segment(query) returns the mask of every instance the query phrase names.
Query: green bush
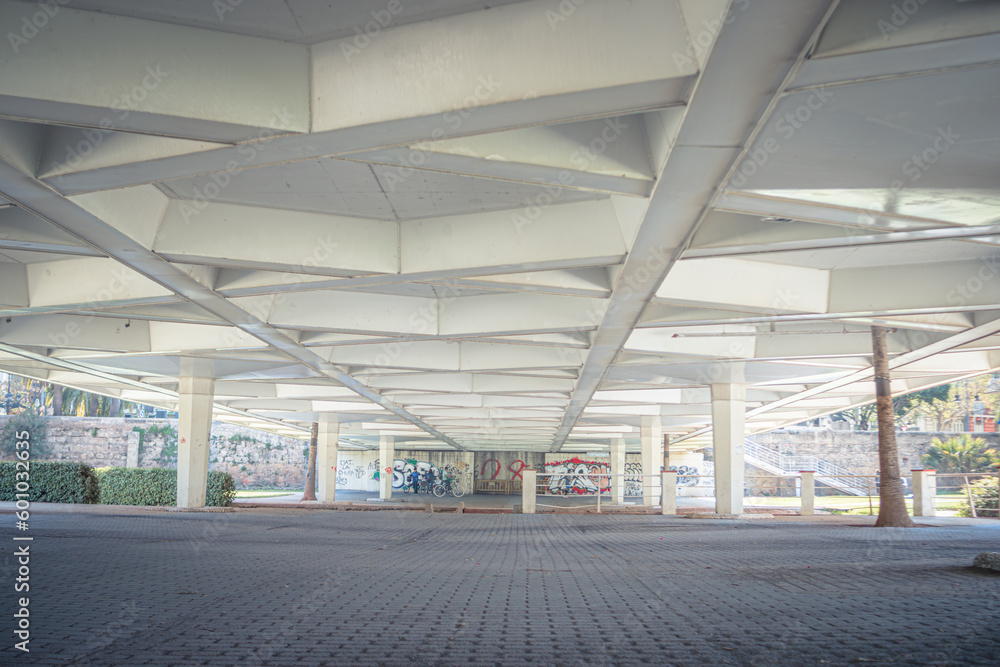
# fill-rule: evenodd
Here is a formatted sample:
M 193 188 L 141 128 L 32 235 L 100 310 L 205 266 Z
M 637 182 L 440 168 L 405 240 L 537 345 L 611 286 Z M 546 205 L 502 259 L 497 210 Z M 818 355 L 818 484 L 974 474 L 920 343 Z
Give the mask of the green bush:
M 1000 462 L 1000 455 L 994 447 L 990 447 L 984 439 L 965 434 L 961 434 L 944 441 L 934 437 L 927 452 L 922 458 L 923 465 L 936 469 L 939 473 L 971 473 L 992 471 Z
M 998 516 L 998 509 L 1000 501 L 1000 486 L 996 477 L 987 477 L 970 484 L 963 491 L 967 499 L 970 490 L 978 516 L 993 517 Z M 960 505 L 959 516 L 968 517 L 972 516 L 968 501 L 968 499 Z
M 99 495 L 98 480 L 90 466 L 80 463 L 60 462 L 28 461 L 29 469 L 29 501 L 36 502 L 79 503 L 96 503 Z M 0 501 L 16 501 L 17 485 L 17 462 L 0 462 Z
M 177 471 L 172 469 L 107 467 L 95 470 L 100 482 L 100 493 L 99 500 L 100 504 L 119 505 L 167 506 L 176 504 Z M 235 493 L 235 482 L 230 474 L 213 471 L 208 473 L 208 480 L 206 502 L 206 506 L 230 506 Z
M 6 457 L 14 457 L 16 449 L 16 442 L 25 440 L 16 436 L 25 432 L 29 433 L 30 451 L 31 459 L 40 459 L 46 457 L 50 452 L 50 448 L 47 442 L 47 421 L 45 417 L 31 412 L 26 412 L 8 417 L 0 432 L 0 454 Z
M 206 503 L 209 506 L 216 506 L 227 507 L 231 505 L 232 501 L 236 494 L 235 481 L 231 474 L 217 471 L 210 471 L 208 477 Z

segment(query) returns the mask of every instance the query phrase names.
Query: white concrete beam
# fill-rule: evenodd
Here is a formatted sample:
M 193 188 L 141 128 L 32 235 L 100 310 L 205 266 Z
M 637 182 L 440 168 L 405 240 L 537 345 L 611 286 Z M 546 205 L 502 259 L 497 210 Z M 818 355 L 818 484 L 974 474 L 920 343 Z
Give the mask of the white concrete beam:
M 306 131 L 310 125 L 307 47 L 288 43 L 80 10 L 56 4 L 44 7 L 18 2 L 0 3 L 0 25 L 11 26 L 14 43 L 0 54 L 0 68 L 5 73 L 0 86 L 0 113 L 9 117 L 50 122 L 230 142 L 247 140 L 280 127 L 275 113 L 283 111 L 293 118 L 282 131 Z M 66 146 L 68 160 L 88 154 L 71 143 Z M 89 144 L 99 144 L 103 133 L 94 129 Z M 43 12 L 42 28 L 32 16 Z M 28 26 L 34 29 L 29 40 L 23 37 Z
M 313 46 L 312 57 L 314 132 L 355 126 L 362 118 L 367 124 L 442 113 L 441 139 L 447 129 L 458 130 L 470 116 L 479 116 L 482 110 L 459 112 L 487 105 L 517 102 L 538 97 L 552 107 L 568 102 L 568 96 L 609 87 L 625 89 L 657 81 L 667 95 L 660 102 L 673 101 L 663 81 L 682 79 L 697 72 L 695 63 L 677 63 L 672 55 L 688 46 L 684 23 L 676 5 L 655 0 L 594 0 L 565 9 L 535 0 L 389 29 L 361 50 L 356 47 L 354 36 Z M 584 107 L 593 113 L 596 99 L 591 101 Z M 562 117 L 573 116 L 565 109 L 555 112 Z M 496 27 L 517 25 L 515 32 Z M 538 68 L 540 62 L 550 63 L 550 67 Z
M 736 307 L 748 310 L 772 310 L 780 312 L 825 312 L 827 308 L 829 283 L 829 274 L 824 270 L 735 259 L 724 258 L 687 260 L 679 261 L 656 292 L 656 298 L 667 303 L 700 307 Z

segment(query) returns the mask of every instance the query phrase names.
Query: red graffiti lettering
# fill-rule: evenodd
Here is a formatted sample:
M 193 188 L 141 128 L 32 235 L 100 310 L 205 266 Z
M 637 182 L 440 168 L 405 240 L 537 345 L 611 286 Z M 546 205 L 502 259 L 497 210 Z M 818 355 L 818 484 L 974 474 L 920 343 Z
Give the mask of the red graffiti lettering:
M 514 480 L 523 479 L 521 472 L 529 466 L 521 460 L 515 460 L 506 467 L 513 475 L 511 479 Z M 515 469 L 514 467 L 519 465 L 520 466 Z
M 495 480 L 498 476 L 502 469 L 502 465 L 496 458 L 491 458 L 484 461 L 481 467 L 480 475 L 481 479 L 486 477 L 485 469 L 487 465 L 492 462 L 496 465 L 496 468 L 489 480 Z

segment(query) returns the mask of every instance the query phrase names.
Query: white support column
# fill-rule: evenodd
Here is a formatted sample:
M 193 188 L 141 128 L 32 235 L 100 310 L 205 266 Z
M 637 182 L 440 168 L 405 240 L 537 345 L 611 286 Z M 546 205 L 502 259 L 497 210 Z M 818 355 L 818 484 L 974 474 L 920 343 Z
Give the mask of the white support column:
M 128 434 L 128 438 L 126 458 L 126 467 L 131 468 L 139 468 L 139 453 L 141 437 L 141 433 L 134 431 L 130 431 Z
M 202 377 L 182 376 L 179 380 L 179 401 L 177 487 L 177 508 L 205 508 L 209 459 L 209 444 L 212 422 L 214 390 L 214 377 Z
M 656 416 L 643 416 L 640 429 L 641 449 L 641 463 L 643 479 L 642 484 L 643 506 L 652 506 L 659 500 L 660 492 L 660 470 L 662 463 L 662 429 L 660 417 Z
M 524 470 L 522 476 L 523 480 L 522 485 L 522 513 L 527 514 L 534 514 L 536 511 L 536 495 L 537 471 L 531 470 Z
M 744 451 L 746 386 L 741 384 L 712 384 L 711 389 L 715 478 L 716 512 L 720 514 L 743 514 L 744 475 Z
M 379 487 L 381 500 L 386 501 L 391 500 L 392 494 L 392 490 L 394 451 L 394 436 L 388 435 L 381 435 L 380 440 L 380 467 L 379 476 L 380 482 Z
M 676 515 L 677 480 L 677 475 L 676 471 L 665 471 L 661 473 L 661 515 Z
M 625 482 L 624 477 L 615 475 L 623 475 L 625 471 L 625 465 L 626 455 L 624 438 L 617 438 L 611 440 L 610 449 L 610 471 L 613 476 L 611 478 L 611 501 L 618 504 L 624 504 L 624 494 Z
M 317 453 L 317 499 L 321 502 L 335 502 L 338 457 L 339 431 L 339 420 L 337 414 L 320 414 L 318 434 Z
M 814 515 L 815 511 L 815 471 L 800 471 L 801 505 L 800 515 L 805 516 Z
M 919 516 L 930 517 L 935 516 L 934 498 L 936 489 L 935 469 L 914 469 L 912 473 L 913 499 L 913 516 Z

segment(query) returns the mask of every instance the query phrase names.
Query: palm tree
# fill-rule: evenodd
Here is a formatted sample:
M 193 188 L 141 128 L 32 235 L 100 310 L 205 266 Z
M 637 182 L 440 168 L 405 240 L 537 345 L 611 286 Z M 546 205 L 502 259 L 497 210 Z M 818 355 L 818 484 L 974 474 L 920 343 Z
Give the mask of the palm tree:
M 47 404 L 50 404 L 52 408 L 52 416 L 62 416 L 63 404 L 63 399 L 65 388 L 59 385 L 49 385 L 49 390 L 47 393 Z
M 944 441 L 937 438 L 932 439 L 931 445 L 926 454 L 922 457 L 924 465 L 931 467 L 941 473 L 966 473 L 989 472 L 1000 462 L 1000 454 L 996 449 L 988 447 L 985 440 L 966 434 L 962 434 Z

